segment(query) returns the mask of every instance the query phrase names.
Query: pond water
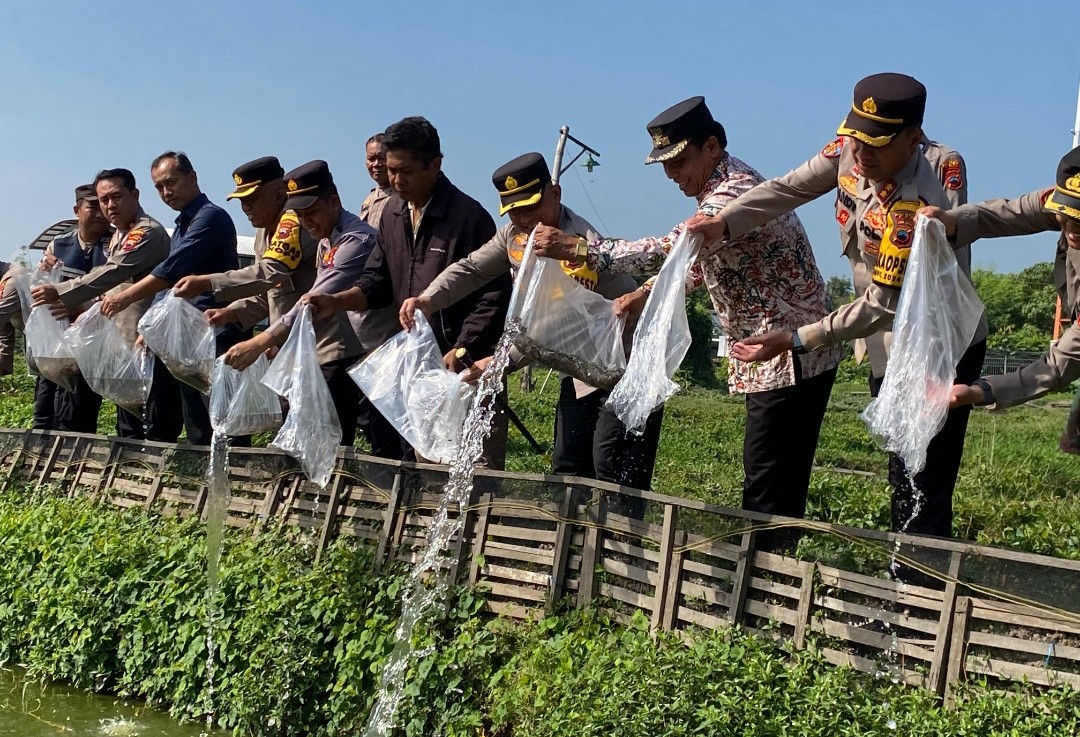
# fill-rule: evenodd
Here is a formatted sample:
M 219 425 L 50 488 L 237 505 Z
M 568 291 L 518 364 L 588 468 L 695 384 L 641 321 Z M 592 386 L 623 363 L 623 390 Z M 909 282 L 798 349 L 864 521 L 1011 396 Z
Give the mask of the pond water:
M 0 671 L 0 735 L 24 737 L 51 737 L 59 735 L 106 737 L 197 737 L 205 732 L 200 724 L 180 725 L 163 712 L 149 708 L 140 702 L 93 694 L 57 684 L 41 684 L 26 678 L 23 671 L 4 669 Z

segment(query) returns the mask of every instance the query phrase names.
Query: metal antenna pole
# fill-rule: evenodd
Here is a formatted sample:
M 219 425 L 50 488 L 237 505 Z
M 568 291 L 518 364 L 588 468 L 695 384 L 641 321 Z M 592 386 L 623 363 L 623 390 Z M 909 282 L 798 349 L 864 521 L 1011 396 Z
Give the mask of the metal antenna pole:
M 569 126 L 562 126 L 560 129 L 560 134 L 556 148 L 553 164 L 552 173 L 552 184 L 558 184 L 560 180 L 562 172 L 562 162 L 566 143 L 569 137 Z M 1080 110 L 1077 114 L 1080 115 Z

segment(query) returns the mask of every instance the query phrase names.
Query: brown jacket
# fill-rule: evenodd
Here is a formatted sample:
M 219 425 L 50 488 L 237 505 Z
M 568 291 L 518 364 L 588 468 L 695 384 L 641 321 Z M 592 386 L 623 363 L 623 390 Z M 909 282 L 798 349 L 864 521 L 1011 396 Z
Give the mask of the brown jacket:
M 70 310 L 107 293 L 117 293 L 146 276 L 169 255 L 171 242 L 170 236 L 162 224 L 140 210 L 136 220 L 127 231 L 115 231 L 108 245 L 108 260 L 85 275 L 57 284 L 56 289 L 63 304 Z M 138 321 L 150 306 L 155 297 L 151 296 L 134 303 L 119 313 L 114 320 L 127 341 L 133 344 L 136 339 Z
M 445 175 L 440 174 L 431 198 L 423 213 L 417 233 L 414 238 L 410 211 L 406 202 L 395 194 L 384 209 L 379 226 L 379 239 L 357 284 L 365 294 L 371 309 L 399 306 L 407 298 L 417 296 L 432 283 L 447 266 L 466 257 L 492 239 L 497 234 L 493 219 L 479 203 L 456 188 Z M 476 358 L 490 355 L 503 330 L 512 284 L 509 273 L 505 273 L 458 302 L 434 313 L 429 321 L 444 353 L 455 347 L 464 347 Z
M 1063 389 L 1080 376 L 1080 324 L 1074 322 L 1043 357 L 1011 373 L 986 378 L 992 389 L 997 407 L 1008 407 L 1037 398 L 1051 391 Z M 957 237 L 972 241 L 976 239 L 1022 235 L 1061 230 L 1054 214 L 1043 210 L 1043 203 L 1050 190 L 1045 188 L 1012 200 L 998 199 L 961 207 L 953 211 L 957 218 Z M 1057 242 L 1054 271 L 1054 280 L 1065 311 L 1075 319 L 1080 315 L 1080 250 L 1069 248 L 1063 234 Z

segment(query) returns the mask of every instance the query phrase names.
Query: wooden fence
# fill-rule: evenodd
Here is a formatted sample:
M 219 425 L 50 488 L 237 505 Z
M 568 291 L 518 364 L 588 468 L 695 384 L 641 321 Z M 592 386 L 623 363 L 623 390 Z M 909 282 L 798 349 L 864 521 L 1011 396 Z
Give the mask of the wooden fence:
M 479 471 L 462 534 L 452 542 L 455 579 L 487 589 L 487 608 L 500 615 L 523 618 L 539 616 L 561 603 L 597 604 L 619 620 L 644 611 L 655 629 L 692 631 L 736 625 L 798 648 L 814 647 L 832 662 L 929 688 L 948 698 L 952 685 L 971 677 L 985 678 L 995 688 L 1023 680 L 1041 686 L 1069 685 L 1080 690 L 1080 562 L 938 539 L 907 536 L 769 516 L 577 478 Z M 309 531 L 321 552 L 337 535 L 369 540 L 379 561 L 417 558 L 447 474 L 444 467 L 386 462 L 343 448 L 330 486 L 322 491 L 304 479 L 293 459 L 267 449 L 232 449 L 229 458 L 230 488 L 228 525 L 257 531 L 267 525 L 287 525 Z M 0 429 L 0 470 L 4 488 L 20 478 L 66 488 L 69 495 L 93 495 L 120 507 L 139 507 L 173 515 L 204 515 L 208 449 L 79 434 Z M 800 527 L 813 559 L 797 559 L 755 550 L 756 533 L 775 527 Z M 939 586 L 901 585 L 881 575 L 894 552 L 905 562 L 936 577 Z M 627 498 L 644 500 L 644 521 L 618 513 Z

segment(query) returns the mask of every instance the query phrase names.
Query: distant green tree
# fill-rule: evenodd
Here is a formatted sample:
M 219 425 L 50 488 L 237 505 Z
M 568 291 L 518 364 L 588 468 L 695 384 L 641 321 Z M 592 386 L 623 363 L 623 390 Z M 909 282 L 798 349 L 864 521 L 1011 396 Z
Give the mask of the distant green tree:
M 688 323 L 692 337 L 692 343 L 682 363 L 680 369 L 688 374 L 691 382 L 697 385 L 712 388 L 717 388 L 720 384 L 717 378 L 714 363 L 716 351 L 713 342 L 713 307 L 705 289 L 698 289 L 687 296 L 686 302 Z
M 839 276 L 831 276 L 826 283 L 826 291 L 834 309 L 849 302 L 853 301 L 855 296 L 850 278 Z
M 993 269 L 977 269 L 972 272 L 972 281 L 986 309 L 989 331 L 988 346 L 1005 350 L 1046 350 L 1052 335 L 1053 320 L 1057 294 L 1053 282 L 1053 263 L 1042 261 L 1017 273 L 1002 274 Z

